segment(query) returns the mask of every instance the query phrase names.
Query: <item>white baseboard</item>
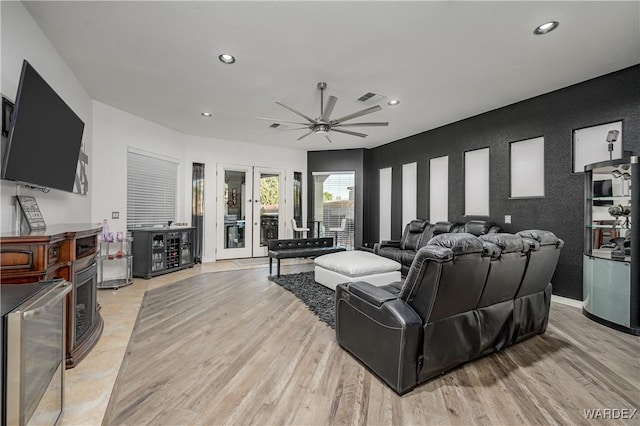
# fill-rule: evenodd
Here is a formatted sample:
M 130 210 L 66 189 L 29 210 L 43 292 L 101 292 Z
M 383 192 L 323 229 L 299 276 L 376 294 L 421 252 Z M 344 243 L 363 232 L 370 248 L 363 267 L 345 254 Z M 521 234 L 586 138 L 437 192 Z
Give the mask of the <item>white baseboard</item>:
M 574 307 L 578 308 L 582 308 L 583 304 L 583 302 L 582 301 L 564 297 L 560 296 L 552 295 L 552 301 L 555 302 Z

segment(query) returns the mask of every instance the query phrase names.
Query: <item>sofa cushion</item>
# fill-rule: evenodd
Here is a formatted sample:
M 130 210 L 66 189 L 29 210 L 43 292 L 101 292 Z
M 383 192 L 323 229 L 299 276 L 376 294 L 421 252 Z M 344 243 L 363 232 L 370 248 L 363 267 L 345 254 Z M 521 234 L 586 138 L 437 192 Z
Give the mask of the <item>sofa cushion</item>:
M 431 239 L 427 244 L 451 249 L 454 255 L 458 255 L 476 253 L 483 253 L 483 247 L 482 242 L 479 238 L 467 233 L 449 233 L 447 234 L 442 234 Z
M 401 242 L 401 249 L 408 250 L 417 250 L 419 246 L 422 239 L 422 234 L 429 222 L 425 220 L 416 219 L 411 221 L 406 228 L 403 236 Z
M 377 254 L 380 256 L 399 262 L 401 261 L 402 257 L 403 250 L 399 248 L 393 247 L 381 247 L 378 252 Z
M 484 241 L 490 242 L 496 245 L 500 248 L 501 253 L 524 252 L 528 251 L 529 247 L 523 240 L 519 235 L 515 235 L 507 233 L 494 233 L 480 236 L 479 238 Z
M 394 271 L 399 270 L 401 266 L 398 262 L 368 252 L 356 250 L 324 255 L 315 259 L 314 263 L 322 268 L 342 274 L 351 277 L 356 277 Z

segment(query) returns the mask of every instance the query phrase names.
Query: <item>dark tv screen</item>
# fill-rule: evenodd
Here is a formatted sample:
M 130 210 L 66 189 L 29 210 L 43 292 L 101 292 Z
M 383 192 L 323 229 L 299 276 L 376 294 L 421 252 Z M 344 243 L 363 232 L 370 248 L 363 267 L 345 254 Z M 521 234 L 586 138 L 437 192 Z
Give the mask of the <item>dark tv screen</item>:
M 603 180 L 593 180 L 593 193 L 594 197 L 612 197 L 613 194 L 612 189 L 612 179 L 607 179 Z
M 10 126 L 8 143 L 3 157 L 2 178 L 39 186 L 58 189 L 71 192 L 73 188 L 82 139 L 84 123 L 25 59 L 23 63 L 12 119 Z

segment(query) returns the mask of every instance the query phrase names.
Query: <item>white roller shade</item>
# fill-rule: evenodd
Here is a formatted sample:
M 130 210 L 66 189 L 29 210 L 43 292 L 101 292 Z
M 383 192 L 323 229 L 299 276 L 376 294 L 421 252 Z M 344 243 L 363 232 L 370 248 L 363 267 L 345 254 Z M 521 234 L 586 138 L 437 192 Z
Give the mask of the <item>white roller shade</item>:
M 449 160 L 448 156 L 429 159 L 429 169 L 430 173 L 429 182 L 430 187 L 429 194 L 429 222 L 434 223 L 441 221 L 448 221 L 448 164 Z
M 417 218 L 417 162 L 412 163 L 403 164 L 402 169 L 402 220 L 401 229 L 404 230 L 405 225 Z
M 392 168 L 384 168 L 379 170 L 379 209 L 380 213 L 379 218 L 379 237 L 380 241 L 391 239 L 391 208 L 392 204 L 391 200 L 392 192 Z
M 489 148 L 484 148 L 465 152 L 465 215 L 489 216 Z

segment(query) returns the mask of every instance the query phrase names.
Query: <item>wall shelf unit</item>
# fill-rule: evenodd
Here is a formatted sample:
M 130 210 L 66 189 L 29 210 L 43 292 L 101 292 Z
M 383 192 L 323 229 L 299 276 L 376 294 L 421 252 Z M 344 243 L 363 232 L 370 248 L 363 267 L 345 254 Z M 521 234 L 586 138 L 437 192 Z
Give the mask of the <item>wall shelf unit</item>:
M 583 313 L 591 319 L 615 329 L 640 336 L 640 202 L 636 193 L 640 185 L 640 166 L 637 156 L 627 158 L 596 163 L 585 166 L 585 230 L 583 268 Z

